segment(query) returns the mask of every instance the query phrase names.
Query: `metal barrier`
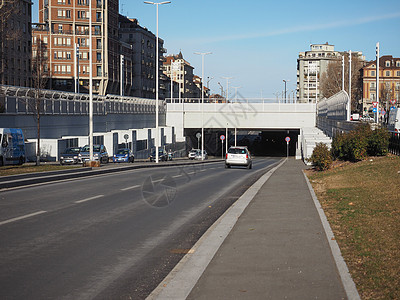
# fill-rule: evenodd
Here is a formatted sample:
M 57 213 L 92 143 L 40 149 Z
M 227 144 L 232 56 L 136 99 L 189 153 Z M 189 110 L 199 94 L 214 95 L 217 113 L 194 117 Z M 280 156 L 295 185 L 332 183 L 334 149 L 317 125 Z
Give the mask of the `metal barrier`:
M 391 131 L 390 133 L 389 146 L 389 152 L 395 155 L 400 155 L 400 134 L 396 132 Z
M 40 90 L 40 113 L 46 115 L 89 115 L 89 95 L 50 90 Z M 114 95 L 93 95 L 93 111 L 94 115 L 120 114 L 150 114 L 155 113 L 156 101 L 152 99 L 147 99 Z M 0 85 L 0 113 L 7 114 L 34 114 L 36 111 L 36 94 L 38 91 L 33 88 L 19 87 L 14 86 Z M 166 113 L 166 106 L 164 101 L 159 101 L 159 113 Z

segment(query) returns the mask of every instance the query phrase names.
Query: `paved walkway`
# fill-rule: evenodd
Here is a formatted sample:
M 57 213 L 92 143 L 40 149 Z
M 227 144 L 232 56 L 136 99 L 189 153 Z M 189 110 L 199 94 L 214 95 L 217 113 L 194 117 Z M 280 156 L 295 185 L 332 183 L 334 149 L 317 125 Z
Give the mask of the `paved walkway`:
M 272 174 L 266 182 L 262 184 L 229 233 L 200 277 L 195 279 L 196 283 L 189 294 L 168 292 L 158 294 L 155 299 L 244 299 L 348 299 L 326 234 L 302 170 L 305 165 L 299 160 L 289 159 Z M 178 266 L 171 278 L 163 282 L 163 286 L 176 290 L 192 277 L 191 271 L 201 262 L 195 255 L 186 259 L 196 259 L 189 268 Z M 352 294 L 347 291 L 349 298 L 358 299 L 357 291 Z M 214 243 L 206 237 L 201 243 L 206 245 Z M 344 286 L 352 286 L 352 282 L 348 283 Z

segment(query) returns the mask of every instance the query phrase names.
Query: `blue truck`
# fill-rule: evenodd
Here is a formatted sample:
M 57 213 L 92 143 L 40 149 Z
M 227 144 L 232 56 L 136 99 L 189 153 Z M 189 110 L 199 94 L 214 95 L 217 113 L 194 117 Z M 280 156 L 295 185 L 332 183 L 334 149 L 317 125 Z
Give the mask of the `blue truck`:
M 12 128 L 0 128 L 0 166 L 15 164 L 21 164 L 25 163 L 26 159 L 26 154 L 24 137 L 22 129 Z

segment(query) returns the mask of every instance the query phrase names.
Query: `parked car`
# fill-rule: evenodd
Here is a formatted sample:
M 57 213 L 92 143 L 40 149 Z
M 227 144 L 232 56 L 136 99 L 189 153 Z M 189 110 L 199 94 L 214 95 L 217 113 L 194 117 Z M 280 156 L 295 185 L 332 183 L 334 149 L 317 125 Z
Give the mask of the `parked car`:
M 240 146 L 236 146 L 234 147 L 230 147 L 226 155 L 225 166 L 227 168 L 231 168 L 231 166 L 244 166 L 251 170 L 252 166 L 252 159 L 250 153 L 247 148 L 248 147 Z
M 93 145 L 93 159 L 97 161 L 100 161 L 100 163 L 107 163 L 109 162 L 109 158 L 108 153 L 105 146 L 103 145 Z M 85 161 L 89 161 L 90 159 L 90 149 L 89 145 L 85 145 L 81 150 L 78 157 L 80 163 L 82 163 Z
M 162 149 L 159 148 L 159 161 L 167 161 L 168 157 L 166 151 Z M 156 153 L 154 149 L 149 157 L 149 159 L 151 162 L 156 161 Z
M 372 117 L 368 115 L 365 115 L 361 117 L 360 120 L 366 122 L 373 122 L 375 121 L 373 117 L 372 119 Z
M 188 158 L 191 159 L 195 159 L 197 152 L 200 152 L 200 149 L 193 149 L 189 151 Z
M 196 160 L 208 159 L 208 155 L 206 151 L 207 150 L 203 150 L 203 155 L 201 155 L 201 150 L 200 150 L 196 152 L 195 157 Z
M 124 148 L 122 149 L 118 149 L 116 153 L 113 156 L 113 161 L 114 163 L 121 162 L 128 162 L 133 163 L 134 161 L 134 155 L 132 151 L 128 148 Z
M 79 147 L 68 147 L 70 148 L 66 148 L 60 156 L 60 158 L 59 160 L 61 165 L 68 164 L 77 164 L 79 161 L 79 155 L 81 151 L 81 148 Z

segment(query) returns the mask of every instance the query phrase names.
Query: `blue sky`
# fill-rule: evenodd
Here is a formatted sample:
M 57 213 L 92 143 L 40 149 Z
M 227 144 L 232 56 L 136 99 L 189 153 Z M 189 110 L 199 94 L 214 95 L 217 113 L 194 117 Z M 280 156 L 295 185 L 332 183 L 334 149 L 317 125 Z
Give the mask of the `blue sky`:
M 193 52 L 213 52 L 205 57 L 205 77 L 215 77 L 210 82 L 211 92 L 219 92 L 218 81 L 225 87 L 227 81 L 221 77 L 234 77 L 230 81 L 229 86 L 242 87 L 237 91 L 244 97 L 254 98 L 265 97 L 275 97 L 273 93 L 280 92 L 284 89 L 283 79 L 290 80 L 287 90 L 295 90 L 297 57 L 299 52 L 309 50 L 310 43 L 332 43 L 337 51 L 362 51 L 368 61 L 375 59 L 375 44 L 380 41 L 381 55 L 392 55 L 400 58 L 400 0 L 341 0 L 331 1 L 311 0 L 305 1 L 291 0 L 279 1 L 257 0 L 250 1 L 226 0 L 172 0 L 170 4 L 159 6 L 159 35 L 165 41 L 164 46 L 169 54 L 177 54 L 181 50 L 185 59 L 195 68 L 194 73 L 201 76 L 201 57 Z M 156 7 L 137 0 L 120 0 L 120 13 L 129 17 L 138 19 L 141 24 L 156 33 Z M 34 20 L 37 19 L 37 1 L 34 1 Z

